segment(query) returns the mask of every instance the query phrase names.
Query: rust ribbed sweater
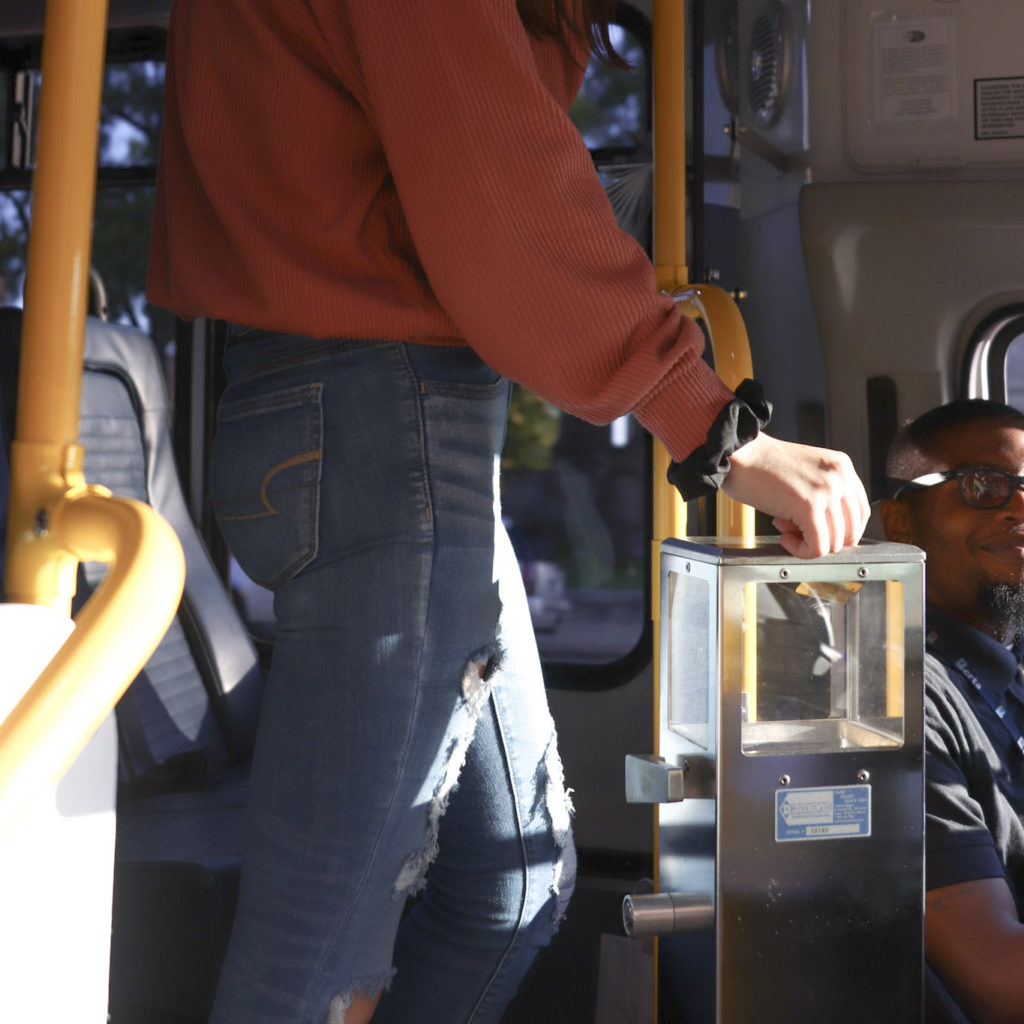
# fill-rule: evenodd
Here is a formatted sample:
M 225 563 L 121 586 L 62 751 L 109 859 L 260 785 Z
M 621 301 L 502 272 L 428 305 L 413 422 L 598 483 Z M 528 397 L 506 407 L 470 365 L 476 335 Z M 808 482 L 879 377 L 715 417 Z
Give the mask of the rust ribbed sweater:
M 658 290 L 645 253 L 617 226 L 584 144 L 565 114 L 581 81 L 582 52 L 574 62 L 559 43 L 529 38 L 508 0 L 177 0 L 172 16 L 167 69 L 167 102 L 148 279 L 149 299 L 186 317 L 205 315 L 268 329 L 312 335 L 471 345 L 492 367 L 577 416 L 600 423 L 630 411 L 680 459 L 702 442 L 716 414 L 733 397 L 701 359 L 703 336 Z

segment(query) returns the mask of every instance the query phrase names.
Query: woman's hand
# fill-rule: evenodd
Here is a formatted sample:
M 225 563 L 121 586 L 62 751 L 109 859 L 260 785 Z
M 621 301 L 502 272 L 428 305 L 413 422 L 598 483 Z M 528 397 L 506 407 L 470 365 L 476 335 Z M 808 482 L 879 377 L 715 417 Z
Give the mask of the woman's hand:
M 731 466 L 722 488 L 728 496 L 772 516 L 773 525 L 781 532 L 780 543 L 790 554 L 805 558 L 817 557 L 857 543 L 862 535 L 871 514 L 866 492 L 848 456 L 840 452 L 788 442 L 762 433 L 729 455 Z

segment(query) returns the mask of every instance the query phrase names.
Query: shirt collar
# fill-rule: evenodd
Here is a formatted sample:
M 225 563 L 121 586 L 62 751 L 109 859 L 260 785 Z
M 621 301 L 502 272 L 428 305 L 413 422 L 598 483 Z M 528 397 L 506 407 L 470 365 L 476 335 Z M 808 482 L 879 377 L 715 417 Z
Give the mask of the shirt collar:
M 992 692 L 1000 695 L 1009 690 L 1019 702 L 1024 703 L 1024 689 L 1018 673 L 1017 653 L 980 631 L 928 604 L 926 611 L 926 646 L 928 651 L 943 661 L 953 664 L 960 658 L 964 659 L 970 668 Z

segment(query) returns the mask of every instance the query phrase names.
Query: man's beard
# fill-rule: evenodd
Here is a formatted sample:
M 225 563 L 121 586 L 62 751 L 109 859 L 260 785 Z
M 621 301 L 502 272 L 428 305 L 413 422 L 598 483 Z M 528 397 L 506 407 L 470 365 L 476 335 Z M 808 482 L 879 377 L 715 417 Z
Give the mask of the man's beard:
M 988 619 L 1001 642 L 1019 644 L 1024 633 L 1024 577 L 1015 584 L 997 583 L 988 585 L 982 589 L 980 597 Z

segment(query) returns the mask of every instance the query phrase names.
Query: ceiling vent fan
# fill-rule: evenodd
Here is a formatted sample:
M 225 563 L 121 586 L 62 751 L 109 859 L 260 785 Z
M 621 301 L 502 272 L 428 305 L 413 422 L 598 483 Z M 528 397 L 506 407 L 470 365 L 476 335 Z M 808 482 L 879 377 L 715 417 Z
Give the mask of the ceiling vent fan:
M 791 20 L 787 8 L 780 0 L 767 0 L 752 23 L 747 64 L 747 94 L 754 126 L 763 129 L 770 128 L 777 123 L 785 106 L 791 83 L 794 58 Z

